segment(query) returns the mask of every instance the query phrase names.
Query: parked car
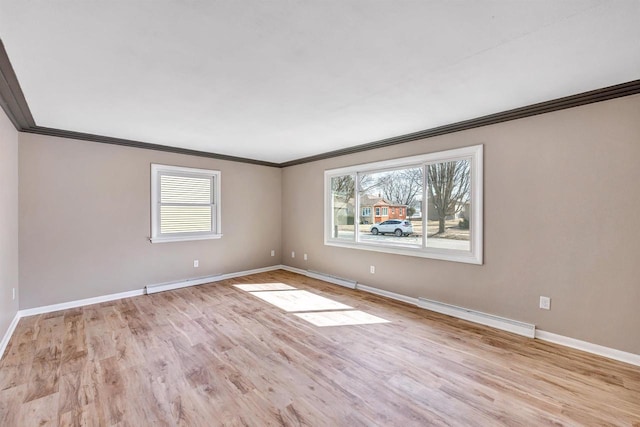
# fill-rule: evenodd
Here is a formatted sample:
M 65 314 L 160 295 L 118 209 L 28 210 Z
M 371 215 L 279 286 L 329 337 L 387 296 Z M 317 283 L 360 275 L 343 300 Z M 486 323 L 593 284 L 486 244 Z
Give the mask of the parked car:
M 413 230 L 411 222 L 407 220 L 397 220 L 387 220 L 373 225 L 370 229 L 371 233 L 374 235 L 389 233 L 393 233 L 396 237 L 407 236 L 413 233 Z

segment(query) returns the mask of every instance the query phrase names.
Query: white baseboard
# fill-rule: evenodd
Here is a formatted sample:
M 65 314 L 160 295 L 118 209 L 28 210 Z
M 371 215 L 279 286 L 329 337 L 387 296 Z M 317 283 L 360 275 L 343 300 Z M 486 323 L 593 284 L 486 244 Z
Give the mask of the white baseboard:
M 111 301 L 119 299 L 137 296 L 144 295 L 146 287 L 145 288 L 129 291 L 101 296 L 67 302 L 44 306 L 21 310 L 19 311 L 20 317 L 24 317 L 84 306 L 94 304 Z M 205 278 L 199 280 L 206 279 L 205 283 L 209 283 L 242 276 L 277 270 L 282 267 L 279 265 L 231 273 L 217 275 Z M 174 283 L 178 285 L 192 281 L 197 281 L 200 279 L 190 279 L 183 281 Z M 161 285 L 170 285 L 170 283 L 160 284 Z M 178 288 L 185 286 L 176 286 Z
M 541 330 L 536 330 L 535 338 L 545 341 L 580 350 L 630 364 L 640 366 L 640 355 L 619 350 L 568 337 Z
M 451 316 L 484 325 L 514 333 L 530 338 L 535 338 L 535 325 L 522 322 L 457 306 L 430 300 L 423 298 L 418 298 L 418 306 L 426 309 Z
M 214 282 L 220 280 L 219 277 L 222 275 L 216 275 L 214 276 L 208 276 L 204 277 L 185 280 L 181 281 L 167 282 L 158 284 L 148 285 L 145 288 L 145 294 L 151 294 L 188 287 Z
M 378 295 L 420 307 L 426 309 L 499 329 L 525 336 L 530 338 L 534 338 L 535 332 L 535 325 L 525 323 L 505 318 L 460 307 L 429 300 L 422 298 L 415 298 L 351 281 L 343 279 L 333 280 L 335 276 L 300 269 L 283 265 L 282 269 L 300 274 L 328 282 Z M 349 286 L 353 283 L 354 286 Z
M 357 285 L 356 281 L 345 279 L 335 276 L 319 272 L 309 270 L 305 270 L 298 268 L 285 265 L 280 265 L 279 268 L 284 270 L 299 274 L 312 278 L 320 280 L 352 289 L 356 289 Z
M 358 283 L 356 287 L 357 290 L 360 290 L 377 295 L 403 302 L 413 305 L 418 305 L 418 299 L 389 291 L 384 290 L 377 288 L 365 285 Z
M 307 270 L 305 274 L 308 277 L 316 279 L 321 280 L 351 289 L 356 289 L 357 282 L 352 280 L 342 278 L 335 276 L 329 275 L 315 271 Z
M 302 269 L 285 265 L 279 265 L 280 269 L 291 272 L 299 274 L 306 276 L 307 275 L 307 271 Z
M 276 265 L 260 268 L 243 271 L 231 273 L 223 274 L 216 276 L 218 281 L 230 279 L 232 278 L 245 276 L 278 270 L 283 269 L 281 265 Z
M 15 315 L 11 323 L 10 324 L 8 329 L 0 342 L 0 360 L 3 356 L 11 337 L 13 334 L 21 317 L 19 310 Z
M 211 283 L 233 278 L 277 270 L 282 266 L 276 265 L 277 266 L 272 266 L 244 271 L 203 277 L 190 279 L 179 281 L 148 285 L 145 288 L 147 294 L 151 294 L 171 290 Z
M 135 290 L 118 293 L 89 298 L 50 305 L 44 306 L 21 310 L 19 312 L 20 316 L 24 317 L 53 312 L 67 309 L 79 307 L 111 301 L 126 298 L 142 295 L 144 294 L 144 289 Z

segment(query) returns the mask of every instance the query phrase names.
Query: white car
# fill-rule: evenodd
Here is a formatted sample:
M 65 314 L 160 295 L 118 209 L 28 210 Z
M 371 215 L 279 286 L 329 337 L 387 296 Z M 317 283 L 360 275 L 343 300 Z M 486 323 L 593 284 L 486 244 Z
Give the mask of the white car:
M 393 233 L 396 237 L 407 236 L 413 233 L 413 230 L 411 222 L 407 220 L 392 219 L 385 221 L 372 225 L 370 230 L 373 235 L 377 235 L 379 234 L 383 235 L 386 233 Z

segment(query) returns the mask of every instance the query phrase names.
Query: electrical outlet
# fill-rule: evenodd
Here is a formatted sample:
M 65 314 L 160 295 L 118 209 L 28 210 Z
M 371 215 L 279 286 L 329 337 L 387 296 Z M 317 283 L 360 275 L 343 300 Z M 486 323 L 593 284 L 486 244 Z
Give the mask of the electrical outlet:
M 15 300 L 16 296 L 16 292 L 15 288 L 12 288 L 12 299 Z
M 551 300 L 551 298 L 550 297 L 540 296 L 540 301 L 539 306 L 541 309 L 550 310 Z
M 294 258 L 295 258 L 295 253 L 293 250 L 291 253 L 291 257 Z
M 303 256 L 303 257 L 305 261 L 308 260 L 308 255 L 305 253 Z
M 200 267 L 199 266 L 199 260 L 194 260 L 193 263 L 194 268 Z
M 370 272 L 371 274 L 375 274 L 375 266 L 371 265 L 370 268 Z
M 275 250 L 271 250 L 271 256 L 274 257 L 275 255 Z

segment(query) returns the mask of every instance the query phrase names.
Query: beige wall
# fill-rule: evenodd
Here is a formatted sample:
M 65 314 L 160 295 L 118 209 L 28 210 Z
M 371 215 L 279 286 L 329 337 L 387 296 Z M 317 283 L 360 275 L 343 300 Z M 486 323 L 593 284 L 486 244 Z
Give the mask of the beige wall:
M 0 340 L 3 338 L 18 310 L 18 211 L 18 133 L 3 111 L 0 109 Z M 16 299 L 13 301 L 13 288 L 16 288 Z
M 640 354 L 640 220 L 636 214 L 640 209 L 640 96 L 633 96 L 377 150 L 286 168 L 283 176 L 283 262 L 292 266 L 319 271 L 355 280 L 364 284 L 413 297 L 423 297 L 535 324 L 543 330 L 634 353 Z M 325 246 L 323 242 L 323 173 L 326 169 L 471 145 L 485 144 L 484 157 L 484 245 L 485 263 L 481 266 Z M 537 308 L 540 295 L 552 297 L 552 309 L 547 311 Z M 288 256 L 291 251 L 310 254 L 308 261 Z M 369 274 L 369 265 L 376 265 L 376 275 Z
M 20 308 L 28 308 L 143 288 L 149 284 L 269 266 L 283 262 L 292 266 L 325 272 L 412 297 L 420 296 L 536 324 L 540 329 L 640 355 L 640 252 L 638 248 L 640 221 L 633 216 L 640 208 L 640 119 L 640 96 L 634 96 L 357 154 L 281 169 L 28 134 L 19 135 L 20 245 Z M 323 173 L 325 169 L 464 146 L 485 143 L 485 263 L 481 266 L 323 246 Z M 219 240 L 149 244 L 149 171 L 151 162 L 222 170 L 223 238 Z M 0 288 L 0 332 L 6 329 L 17 308 L 10 300 L 11 287 L 17 286 L 16 181 L 17 133 L 3 115 L 0 119 L 0 174 L 3 182 L 0 203 L 0 261 L 2 265 Z M 537 309 L 539 295 L 552 297 L 552 311 Z M 290 252 L 309 253 L 309 261 L 290 257 Z M 200 259 L 200 268 L 194 270 L 192 260 Z M 376 265 L 376 275 L 369 274 L 369 265 Z M 276 249 L 277 257 L 271 258 L 270 249 Z
M 20 308 L 24 309 L 139 289 L 151 284 L 246 270 L 279 264 L 281 243 L 281 169 L 140 149 L 20 133 L 20 277 L 21 291 Z M 150 163 L 158 163 L 220 170 L 222 187 L 222 239 L 151 244 L 148 240 L 150 233 Z M 200 268 L 193 268 L 193 259 L 199 259 Z M 277 257 L 270 257 L 270 249 L 276 249 Z

